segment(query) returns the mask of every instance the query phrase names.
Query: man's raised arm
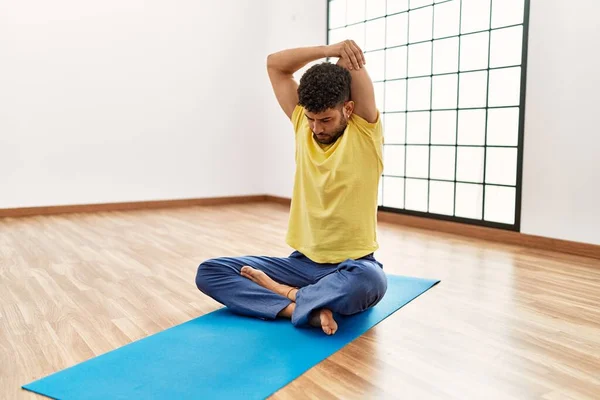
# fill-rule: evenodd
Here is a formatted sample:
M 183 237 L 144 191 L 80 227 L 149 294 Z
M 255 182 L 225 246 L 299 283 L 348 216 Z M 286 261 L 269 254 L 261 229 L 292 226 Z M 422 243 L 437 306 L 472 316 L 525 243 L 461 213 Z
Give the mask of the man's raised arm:
M 354 103 L 354 113 L 361 117 L 370 123 L 376 122 L 378 115 L 374 91 L 374 87 L 371 79 L 365 67 L 356 68 L 358 57 L 362 57 L 364 65 L 364 56 L 362 52 L 353 40 L 347 40 L 333 46 L 339 47 L 332 52 L 342 54 L 337 64 L 349 70 L 351 75 L 351 99 Z
M 348 69 L 352 76 L 352 99 L 355 103 L 355 113 L 373 123 L 377 115 L 373 85 L 366 71 L 363 67 L 365 63 L 364 55 L 359 47 L 351 39 L 335 44 L 322 46 L 304 47 L 285 50 L 271 54 L 267 58 L 267 69 L 274 92 L 281 107 L 290 119 L 294 109 L 298 103 L 297 84 L 293 77 L 294 73 L 310 62 L 327 57 L 340 57 L 338 64 Z
M 328 46 L 316 46 L 314 47 L 304 47 L 285 50 L 271 54 L 267 58 L 267 68 L 270 80 L 276 97 L 281 107 L 290 120 L 294 109 L 298 103 L 298 83 L 294 80 L 293 74 L 310 62 L 326 57 L 326 50 Z

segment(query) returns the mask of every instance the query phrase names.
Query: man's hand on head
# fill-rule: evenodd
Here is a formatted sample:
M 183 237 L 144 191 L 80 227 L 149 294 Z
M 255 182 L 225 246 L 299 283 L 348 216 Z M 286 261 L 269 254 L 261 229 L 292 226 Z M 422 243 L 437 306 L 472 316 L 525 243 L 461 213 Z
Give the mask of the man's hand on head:
M 379 115 L 376 102 L 373 83 L 367 71 L 365 57 L 361 49 L 351 39 L 332 45 L 326 46 L 327 57 L 339 57 L 337 65 L 347 69 L 351 75 L 351 99 L 354 103 L 354 108 L 353 113 L 361 117 L 369 123 L 373 123 L 377 122 Z
M 364 66 L 366 62 L 363 52 L 353 40 L 346 40 L 341 42 L 326 46 L 326 57 L 336 57 L 340 59 L 337 64 L 350 70 L 358 70 Z

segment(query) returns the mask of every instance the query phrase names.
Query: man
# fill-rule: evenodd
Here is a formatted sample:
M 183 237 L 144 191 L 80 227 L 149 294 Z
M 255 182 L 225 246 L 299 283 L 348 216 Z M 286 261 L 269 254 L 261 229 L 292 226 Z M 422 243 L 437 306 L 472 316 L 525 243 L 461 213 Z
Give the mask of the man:
M 376 236 L 378 182 L 383 169 L 382 154 L 383 135 L 379 112 L 376 107 L 373 85 L 366 71 L 363 53 L 353 41 L 349 40 L 334 45 L 289 49 L 269 55 L 267 62 L 268 72 L 277 101 L 294 126 L 296 146 L 296 171 L 286 243 L 296 250 L 287 258 L 257 256 L 216 258 L 203 262 L 198 268 L 196 283 L 199 290 L 225 305 L 233 312 L 264 319 L 289 318 L 295 326 L 318 326 L 328 335 L 334 334 L 338 327 L 333 314 L 350 315 L 366 310 L 379 302 L 387 290 L 387 281 L 382 264 L 375 259 L 373 253 L 378 247 Z M 298 86 L 292 75 L 307 64 L 325 57 L 340 58 L 337 64 L 325 62 L 311 66 L 302 77 Z

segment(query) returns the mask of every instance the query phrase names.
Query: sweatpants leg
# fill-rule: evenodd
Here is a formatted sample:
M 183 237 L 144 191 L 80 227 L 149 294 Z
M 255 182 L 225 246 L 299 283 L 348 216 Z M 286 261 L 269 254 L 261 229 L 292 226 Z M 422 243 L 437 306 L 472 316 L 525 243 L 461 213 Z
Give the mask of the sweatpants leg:
M 244 315 L 266 319 L 275 319 L 277 314 L 292 302 L 286 297 L 275 293 L 240 275 L 241 268 L 246 265 L 265 272 L 269 277 L 277 282 L 291 286 L 300 287 L 313 283 L 306 271 L 311 269 L 306 267 L 308 263 L 304 260 L 295 257 L 281 258 L 258 256 L 246 256 L 244 257 L 226 257 L 211 259 L 201 263 L 197 270 L 196 283 L 199 290 L 227 307 L 233 312 Z
M 358 260 L 347 260 L 337 265 L 333 272 L 327 268 L 322 268 L 323 276 L 316 277 L 316 283 L 300 288 L 296 295 L 296 307 L 292 316 L 292 323 L 297 326 L 306 325 L 312 311 L 325 308 L 342 315 L 349 315 L 364 311 L 378 303 L 383 297 L 387 289 L 387 279 L 381 265 L 372 255 Z

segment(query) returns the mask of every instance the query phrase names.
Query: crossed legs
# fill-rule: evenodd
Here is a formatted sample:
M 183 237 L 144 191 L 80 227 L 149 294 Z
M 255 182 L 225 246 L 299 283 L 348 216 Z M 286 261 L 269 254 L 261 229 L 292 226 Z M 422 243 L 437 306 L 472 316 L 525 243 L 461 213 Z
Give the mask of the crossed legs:
M 294 287 L 278 283 L 271 279 L 265 272 L 248 266 L 241 267 L 241 276 L 246 278 L 269 290 L 286 297 L 292 302 L 277 314 L 277 316 L 291 319 L 296 307 L 296 295 L 299 289 Z M 337 330 L 338 326 L 330 309 L 322 308 L 319 310 L 314 310 L 309 318 L 309 325 L 321 328 L 325 334 L 330 335 L 334 334 Z
M 366 310 L 379 302 L 387 290 L 387 280 L 380 264 L 371 256 L 356 260 L 347 260 L 339 264 L 318 264 L 297 253 L 289 257 L 283 258 L 250 256 L 233 258 L 227 257 L 211 259 L 200 264 L 196 277 L 196 284 L 199 290 L 228 307 L 231 311 L 244 315 L 267 319 L 273 319 L 279 317 L 289 318 L 295 326 L 309 325 L 319 327 L 327 334 L 334 334 L 338 327 L 333 314 L 350 315 Z

